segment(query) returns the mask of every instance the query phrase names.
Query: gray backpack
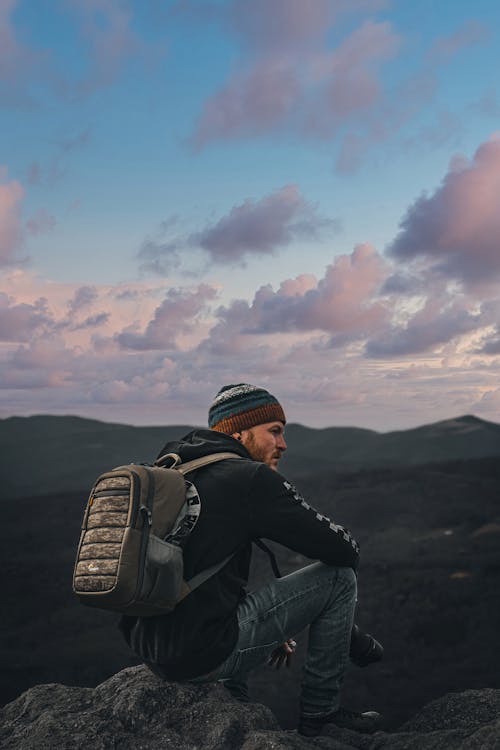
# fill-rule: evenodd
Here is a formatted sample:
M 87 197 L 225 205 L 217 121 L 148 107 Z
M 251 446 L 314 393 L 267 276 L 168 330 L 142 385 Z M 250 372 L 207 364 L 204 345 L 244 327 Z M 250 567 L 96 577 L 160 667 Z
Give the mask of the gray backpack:
M 227 557 L 188 581 L 184 580 L 183 547 L 198 519 L 202 505 L 196 487 L 183 476 L 210 463 L 241 457 L 232 453 L 216 453 L 183 464 L 178 454 L 166 454 L 155 461 L 153 465 L 133 464 L 118 467 L 100 476 L 92 488 L 84 515 L 73 578 L 73 590 L 83 604 L 111 610 L 130 615 L 150 616 L 171 611 L 184 597 L 223 567 L 233 555 Z M 163 466 L 168 460 L 173 462 L 169 469 Z

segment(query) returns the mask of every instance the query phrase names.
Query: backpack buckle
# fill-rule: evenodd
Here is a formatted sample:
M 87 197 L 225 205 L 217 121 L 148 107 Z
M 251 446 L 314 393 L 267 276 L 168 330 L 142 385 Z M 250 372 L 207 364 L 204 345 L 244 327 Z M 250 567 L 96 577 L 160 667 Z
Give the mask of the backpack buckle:
M 153 465 L 161 467 L 168 460 L 170 459 L 174 462 L 169 466 L 165 468 L 175 468 L 178 464 L 182 463 L 181 459 L 179 455 L 175 453 L 167 453 L 155 460 Z

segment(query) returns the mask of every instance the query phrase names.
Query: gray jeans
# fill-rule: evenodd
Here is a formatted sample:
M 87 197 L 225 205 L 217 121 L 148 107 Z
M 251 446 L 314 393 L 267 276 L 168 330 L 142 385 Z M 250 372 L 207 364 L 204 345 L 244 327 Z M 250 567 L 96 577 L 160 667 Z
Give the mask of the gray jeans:
M 309 626 L 308 646 L 301 686 L 301 714 L 309 716 L 321 715 L 337 709 L 339 705 L 341 686 L 349 657 L 350 638 L 356 601 L 356 576 L 351 568 L 332 567 L 321 563 L 314 563 L 282 578 L 274 580 L 246 597 L 238 606 L 239 637 L 235 649 L 215 671 L 192 681 L 199 682 L 220 680 L 236 686 L 244 684 L 250 671 L 266 662 L 274 649 L 286 640 Z

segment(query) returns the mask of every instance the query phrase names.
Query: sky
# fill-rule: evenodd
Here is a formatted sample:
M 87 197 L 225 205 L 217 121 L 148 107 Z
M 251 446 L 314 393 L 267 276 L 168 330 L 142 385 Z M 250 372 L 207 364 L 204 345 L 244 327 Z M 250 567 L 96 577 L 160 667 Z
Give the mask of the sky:
M 222 385 L 250 381 L 277 395 L 291 421 L 315 427 L 350 425 L 387 432 L 469 414 L 500 423 L 500 38 L 500 5 L 492 0 L 446 2 L 369 0 L 0 0 L 0 417 L 45 413 L 70 414 L 129 424 L 206 424 L 207 408 Z

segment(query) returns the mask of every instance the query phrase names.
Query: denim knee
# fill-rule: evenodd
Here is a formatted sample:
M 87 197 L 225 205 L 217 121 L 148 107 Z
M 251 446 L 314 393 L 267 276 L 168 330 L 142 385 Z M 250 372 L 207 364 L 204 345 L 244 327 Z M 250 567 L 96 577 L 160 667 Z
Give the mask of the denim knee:
M 343 580 L 342 581 L 347 589 L 351 590 L 353 599 L 357 599 L 357 578 L 355 573 L 353 569 L 349 567 L 339 568 L 339 580 Z
M 333 592 L 334 588 L 338 592 L 340 587 L 345 592 L 346 596 L 354 601 L 357 601 L 357 578 L 353 569 L 349 567 L 336 567 L 327 565 L 323 563 L 317 563 L 318 569 L 318 574 L 326 576 L 330 581 Z

